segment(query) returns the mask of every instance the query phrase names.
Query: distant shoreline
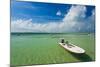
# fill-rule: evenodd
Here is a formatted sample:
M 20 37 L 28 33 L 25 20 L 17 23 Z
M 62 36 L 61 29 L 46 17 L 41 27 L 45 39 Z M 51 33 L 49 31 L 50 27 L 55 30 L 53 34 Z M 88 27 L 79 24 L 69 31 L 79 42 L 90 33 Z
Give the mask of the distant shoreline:
M 83 35 L 94 34 L 96 34 L 92 32 L 90 33 L 84 33 L 86 32 L 81 33 L 83 32 L 79 33 L 80 32 L 74 33 L 38 33 L 26 32 L 28 33 L 24 32 L 14 32 L 12 33 L 11 31 L 11 35 L 16 35 L 20 34 L 18 35 L 23 34 L 27 34 L 25 35 L 30 34 L 70 34 Z

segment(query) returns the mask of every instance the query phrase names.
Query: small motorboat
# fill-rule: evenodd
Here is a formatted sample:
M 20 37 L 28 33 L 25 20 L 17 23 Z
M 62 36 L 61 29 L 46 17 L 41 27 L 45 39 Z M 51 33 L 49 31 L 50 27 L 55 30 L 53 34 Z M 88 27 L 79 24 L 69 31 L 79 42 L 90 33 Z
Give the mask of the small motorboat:
M 69 43 L 68 42 L 67 40 L 65 44 L 64 39 L 62 39 L 60 43 L 59 44 L 59 45 L 70 52 L 77 54 L 81 54 L 85 53 L 85 50 L 73 44 Z

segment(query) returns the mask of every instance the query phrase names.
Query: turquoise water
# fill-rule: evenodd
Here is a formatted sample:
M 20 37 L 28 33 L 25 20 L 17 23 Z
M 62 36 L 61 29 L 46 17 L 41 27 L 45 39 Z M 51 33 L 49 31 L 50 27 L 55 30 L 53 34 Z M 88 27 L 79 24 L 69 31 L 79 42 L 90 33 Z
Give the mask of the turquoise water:
M 91 61 L 95 60 L 95 39 L 94 34 L 88 34 L 84 33 L 78 34 L 20 34 L 16 33 L 18 34 L 11 34 L 11 65 L 27 65 L 42 64 L 60 63 L 78 62 Z M 67 51 L 61 47 L 60 47 L 58 43 L 61 37 L 62 38 L 63 38 L 68 41 L 86 50 L 86 53 L 83 55 L 79 55 L 73 54 Z

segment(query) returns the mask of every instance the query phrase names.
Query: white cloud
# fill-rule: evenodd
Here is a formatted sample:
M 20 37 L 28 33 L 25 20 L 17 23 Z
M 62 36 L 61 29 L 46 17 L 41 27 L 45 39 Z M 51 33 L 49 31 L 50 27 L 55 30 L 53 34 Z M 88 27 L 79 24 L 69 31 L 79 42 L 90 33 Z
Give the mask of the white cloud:
M 64 28 L 65 30 L 70 32 L 70 29 L 73 32 L 73 31 L 77 31 L 75 29 L 77 29 L 78 30 L 77 27 L 80 27 L 82 25 L 82 23 L 84 23 L 84 22 L 82 22 L 83 20 L 80 19 L 83 19 L 85 17 L 86 7 L 85 6 L 72 6 L 69 11 L 68 14 L 65 15 L 64 19 L 63 19 L 63 23 L 61 24 L 63 27 L 66 27 L 66 28 Z M 67 30 L 67 29 L 69 29 Z M 80 20 L 80 21 L 79 20 Z
M 38 23 L 32 22 L 32 19 L 27 20 L 19 19 L 11 22 L 11 32 L 54 32 L 52 33 L 57 32 L 71 32 L 86 31 L 84 30 L 91 31 L 89 30 L 94 29 L 94 19 L 95 21 L 94 14 L 95 16 L 94 11 L 94 9 L 91 16 L 87 18 L 85 18 L 86 14 L 85 16 L 86 11 L 86 7 L 84 6 L 72 6 L 69 10 L 69 11 L 62 20 L 62 22 L 58 23 L 54 22 L 44 23 L 45 24 L 41 23 Z M 58 11 L 57 13 L 59 13 L 56 15 L 61 15 L 61 12 Z
M 56 15 L 61 16 L 62 12 L 61 14 L 61 11 L 57 11 Z

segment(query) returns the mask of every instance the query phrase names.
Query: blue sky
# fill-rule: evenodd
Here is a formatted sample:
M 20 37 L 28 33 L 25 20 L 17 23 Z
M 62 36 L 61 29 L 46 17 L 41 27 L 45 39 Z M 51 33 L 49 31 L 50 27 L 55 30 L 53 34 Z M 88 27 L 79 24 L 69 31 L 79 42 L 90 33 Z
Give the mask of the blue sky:
M 14 18 L 17 19 L 22 18 L 27 19 L 32 18 L 37 21 L 44 21 L 42 22 L 53 21 L 60 21 L 63 17 L 64 19 L 64 15 L 68 12 L 65 10 L 68 10 L 69 9 L 71 5 L 66 5 L 68 6 L 61 4 L 63 5 L 55 4 L 57 5 L 53 4 L 39 3 L 31 2 L 33 3 L 29 2 L 13 2 L 11 8 L 12 8 L 11 11 L 12 11 L 11 14 L 13 20 Z M 60 11 L 64 14 L 60 16 L 56 15 L 56 12 L 60 10 Z M 39 17 L 39 20 L 38 19 Z
M 20 2 L 12 1 L 11 4 L 11 32 L 43 32 L 56 33 L 77 32 L 94 32 L 95 30 L 95 7 L 93 6 L 79 5 L 63 4 L 54 4 L 48 3 L 26 2 Z

